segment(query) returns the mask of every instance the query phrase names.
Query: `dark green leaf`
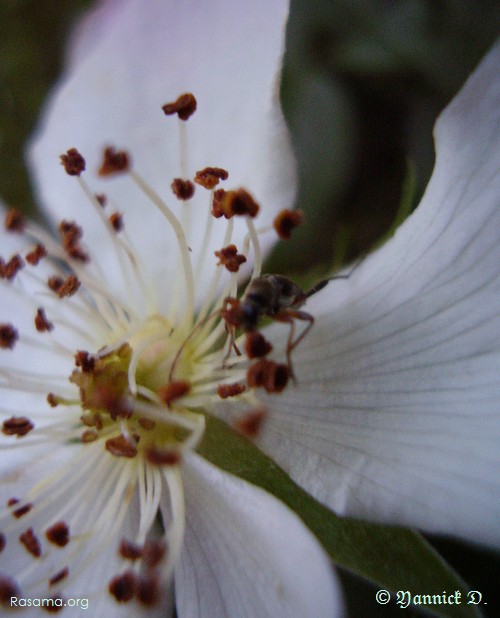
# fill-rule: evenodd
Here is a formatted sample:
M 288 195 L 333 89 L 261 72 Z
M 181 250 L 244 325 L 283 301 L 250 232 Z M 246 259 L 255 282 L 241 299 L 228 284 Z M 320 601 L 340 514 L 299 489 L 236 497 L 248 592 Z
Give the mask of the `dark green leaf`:
M 441 595 L 461 591 L 461 604 L 436 604 L 421 607 L 440 616 L 481 616 L 476 606 L 467 604 L 467 586 L 418 533 L 404 528 L 374 524 L 336 516 L 333 512 L 318 502 L 291 480 L 285 472 L 248 440 L 238 435 L 221 421 L 207 415 L 207 429 L 199 450 L 200 454 L 215 465 L 273 494 L 297 513 L 323 545 L 333 562 L 373 582 L 377 585 L 392 592 L 409 590 L 412 594 Z

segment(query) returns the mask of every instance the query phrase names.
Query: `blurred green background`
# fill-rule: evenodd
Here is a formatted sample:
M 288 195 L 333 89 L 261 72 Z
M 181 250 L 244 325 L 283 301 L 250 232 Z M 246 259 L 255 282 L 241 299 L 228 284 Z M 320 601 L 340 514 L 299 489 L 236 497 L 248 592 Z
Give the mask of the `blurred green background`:
M 305 213 L 307 222 L 288 243 L 277 248 L 268 266 L 274 271 L 296 272 L 336 265 L 366 252 L 391 229 L 403 197 L 405 179 L 414 206 L 423 192 L 433 166 L 432 126 L 439 111 L 447 104 L 497 36 L 500 19 L 500 4 L 492 0 L 292 0 L 281 96 L 299 161 L 300 186 L 297 204 Z M 24 142 L 32 131 L 47 91 L 62 68 L 62 54 L 68 29 L 83 9 L 93 3 L 85 0 L 0 0 L 0 195 L 7 204 L 18 206 L 37 216 L 23 159 Z M 494 600 L 500 578 L 499 555 L 450 540 L 430 539 L 472 586 L 489 597 L 488 614 L 498 615 Z M 370 587 L 351 576 L 343 574 L 351 616 L 382 616 L 399 615 L 400 610 L 375 605 Z

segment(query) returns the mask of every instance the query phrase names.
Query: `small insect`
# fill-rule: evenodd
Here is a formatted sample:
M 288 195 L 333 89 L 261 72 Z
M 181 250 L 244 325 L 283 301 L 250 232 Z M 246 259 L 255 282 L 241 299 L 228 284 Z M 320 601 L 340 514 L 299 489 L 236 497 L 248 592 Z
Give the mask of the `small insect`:
M 294 377 L 291 358 L 291 353 L 304 338 L 313 326 L 315 320 L 313 315 L 298 309 L 310 297 L 322 289 L 333 279 L 347 279 L 352 272 L 346 275 L 339 275 L 322 280 L 306 292 L 297 284 L 286 276 L 271 274 L 263 275 L 252 280 L 241 299 L 227 297 L 224 302 L 221 314 L 226 323 L 226 327 L 230 335 L 230 344 L 225 362 L 233 348 L 238 355 L 242 354 L 235 343 L 235 332 L 238 327 L 246 333 L 256 331 L 260 322 L 263 317 L 268 317 L 276 321 L 290 324 L 290 331 L 287 342 L 286 353 L 288 368 L 291 376 Z M 295 338 L 295 320 L 308 321 L 306 328 Z

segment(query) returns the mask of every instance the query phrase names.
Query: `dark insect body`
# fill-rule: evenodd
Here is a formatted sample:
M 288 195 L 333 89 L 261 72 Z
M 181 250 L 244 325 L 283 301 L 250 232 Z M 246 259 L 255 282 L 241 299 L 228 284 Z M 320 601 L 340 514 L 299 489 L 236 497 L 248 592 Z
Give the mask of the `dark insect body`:
M 226 361 L 232 348 L 239 356 L 241 353 L 235 343 L 235 332 L 238 327 L 246 333 L 256 331 L 262 318 L 268 317 L 275 321 L 290 324 L 290 332 L 287 342 L 286 353 L 288 368 L 292 377 L 294 377 L 291 358 L 292 352 L 307 334 L 314 324 L 314 317 L 309 313 L 299 310 L 300 306 L 311 296 L 325 287 L 331 279 L 346 278 L 350 275 L 342 275 L 322 280 L 306 292 L 292 280 L 282 275 L 268 274 L 253 279 L 250 283 L 241 299 L 230 297 L 225 299 L 221 313 L 231 338 Z M 295 320 L 308 321 L 306 328 L 295 338 Z

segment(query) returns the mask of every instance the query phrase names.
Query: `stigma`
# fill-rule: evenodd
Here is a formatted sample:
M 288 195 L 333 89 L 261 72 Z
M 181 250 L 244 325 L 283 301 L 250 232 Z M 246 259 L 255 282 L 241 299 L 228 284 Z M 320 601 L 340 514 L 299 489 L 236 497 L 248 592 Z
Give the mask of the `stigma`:
M 0 572 L 0 588 L 27 594 L 62 596 L 103 551 L 113 551 L 122 569 L 107 574 L 106 592 L 119 604 L 135 601 L 146 606 L 160 603 L 165 582 L 171 581 L 185 534 L 182 463 L 203 439 L 206 414 L 221 415 L 248 438 L 256 438 L 267 415 L 258 398 L 262 390 L 278 395 L 287 387 L 290 370 L 291 337 L 281 362 L 271 357 L 276 351 L 260 332 L 257 317 L 270 314 L 269 307 L 237 301 L 241 266 L 251 267 L 249 285 L 261 277 L 262 257 L 259 235 L 273 232 L 273 227 L 257 228 L 254 222 L 261 209 L 248 187 L 231 187 L 229 171 L 214 165 L 190 172 L 185 126 L 198 104 L 190 92 L 163 106 L 165 115 L 178 115 L 183 177 L 172 175 L 164 187 L 152 187 L 134 167 L 133 154 L 107 145 L 97 175 L 109 180 L 109 195 L 95 192 L 84 155 L 72 146 L 60 158 L 64 171 L 78 183 L 106 236 L 106 251 L 113 256 L 112 264 L 100 261 L 101 250 L 73 214 L 59 223 L 57 240 L 13 209 L 7 213 L 4 227 L 26 244 L 24 250 L 0 260 L 0 282 L 21 296 L 33 314 L 33 333 L 23 332 L 15 317 L 0 324 L 0 346 L 2 354 L 12 354 L 12 368 L 2 371 L 0 387 L 38 398 L 37 413 L 28 406 L 4 414 L 1 432 L 11 448 L 64 449 L 67 463 L 0 507 L 0 550 L 22 555 L 25 566 L 20 574 Z M 160 215 L 166 238 L 175 238 L 176 247 L 169 280 L 156 279 L 156 264 L 162 255 L 148 254 L 146 263 L 135 248 L 141 232 L 127 229 L 127 209 L 113 201 L 113 178 L 119 176 L 129 183 L 149 210 Z M 205 233 L 195 256 L 190 245 L 190 200 L 202 191 L 204 202 Z M 130 508 L 138 509 L 139 522 L 130 539 L 119 532 Z M 275 222 L 274 231 L 290 230 L 297 222 L 288 211 Z M 233 239 L 234 219 L 243 220 L 247 231 L 239 247 Z M 214 248 L 212 237 L 215 226 L 224 226 L 223 245 Z M 59 374 L 50 374 L 51 360 L 57 361 Z M 212 264 L 212 275 L 203 282 L 208 264 Z M 160 515 L 160 501 L 169 505 Z M 115 281 L 126 283 L 117 292 Z M 200 299 L 198 289 L 207 291 Z

